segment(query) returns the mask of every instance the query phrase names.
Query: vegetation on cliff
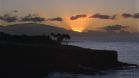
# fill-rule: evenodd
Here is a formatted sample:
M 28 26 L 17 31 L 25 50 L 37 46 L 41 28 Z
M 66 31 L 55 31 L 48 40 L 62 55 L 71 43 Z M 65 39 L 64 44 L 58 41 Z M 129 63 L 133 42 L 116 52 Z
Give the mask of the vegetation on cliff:
M 133 65 L 124 63 L 118 61 L 118 56 L 116 51 L 100 50 L 95 50 L 68 45 L 63 44 L 64 41 L 70 39 L 70 36 L 67 34 L 56 34 L 52 33 L 49 35 L 38 36 L 34 36 L 20 35 L 22 36 L 16 35 L 12 35 L 1 32 L 0 35 L 0 46 L 1 54 L 0 52 L 1 58 L 0 71 L 2 72 L 3 76 L 13 77 L 28 78 L 39 78 L 43 77 L 47 75 L 47 73 L 54 71 L 63 72 L 82 73 L 92 73 L 100 70 L 109 69 L 126 66 Z

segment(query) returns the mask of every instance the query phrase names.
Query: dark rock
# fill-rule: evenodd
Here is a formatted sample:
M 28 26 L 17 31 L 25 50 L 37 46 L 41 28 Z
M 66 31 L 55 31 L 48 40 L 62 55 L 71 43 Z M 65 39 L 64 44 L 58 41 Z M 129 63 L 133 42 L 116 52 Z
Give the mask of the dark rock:
M 40 78 L 47 75 L 50 72 L 57 71 L 62 72 L 81 73 L 89 73 L 96 72 L 96 71 L 108 69 L 121 67 L 128 66 L 136 66 L 136 65 L 119 62 L 117 58 L 118 58 L 117 52 L 116 51 L 100 50 L 95 50 L 77 47 L 75 46 L 69 46 L 57 44 L 55 45 L 51 45 L 31 44 L 20 44 L 14 43 L 16 44 L 5 43 L 1 43 L 0 46 L 1 54 L 0 52 L 1 58 L 0 56 L 1 62 L 0 66 L 1 76 L 9 77 L 32 78 Z

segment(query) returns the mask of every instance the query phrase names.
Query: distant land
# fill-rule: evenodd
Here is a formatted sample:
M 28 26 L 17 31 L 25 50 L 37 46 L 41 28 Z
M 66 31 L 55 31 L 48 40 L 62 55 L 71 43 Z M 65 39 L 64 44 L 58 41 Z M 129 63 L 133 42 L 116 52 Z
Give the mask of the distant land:
M 61 28 L 54 26 L 42 24 L 36 23 L 22 23 L 20 24 L 16 24 L 5 26 L 0 26 L 0 32 L 4 32 L 9 34 L 24 35 L 22 34 L 31 35 L 47 35 L 51 33 L 66 33 L 70 35 L 71 35 L 73 41 L 74 40 L 82 40 L 87 39 L 92 40 L 107 41 L 118 41 L 116 40 L 120 41 L 118 40 L 123 41 L 139 41 L 139 34 L 138 32 L 134 33 L 126 32 L 127 31 L 114 32 L 110 32 L 98 31 L 94 31 L 90 30 L 92 31 L 80 32 L 76 32 L 71 30 L 67 30 L 63 28 Z
M 53 26 L 43 24 L 31 23 L 23 23 L 21 24 L 16 24 L 5 26 L 0 26 L 0 31 L 3 32 L 11 34 L 22 35 L 22 34 L 31 35 L 44 35 L 47 34 L 45 35 L 52 33 L 52 32 L 59 33 L 67 33 L 72 32 L 63 28 L 60 28 Z

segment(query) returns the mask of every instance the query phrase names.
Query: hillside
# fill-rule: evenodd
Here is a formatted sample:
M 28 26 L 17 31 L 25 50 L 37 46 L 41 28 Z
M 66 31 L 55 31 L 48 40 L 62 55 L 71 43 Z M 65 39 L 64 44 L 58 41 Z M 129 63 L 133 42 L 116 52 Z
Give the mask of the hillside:
M 11 34 L 15 34 L 22 35 L 20 34 L 33 35 L 38 35 L 49 34 L 53 32 L 56 33 L 69 33 L 72 31 L 66 30 L 66 29 L 53 26 L 43 24 L 31 23 L 26 23 L 22 24 L 17 24 L 5 26 L 0 26 L 0 32 L 3 32 Z
M 80 33 L 69 30 L 67 30 L 63 28 L 61 28 L 54 26 L 42 24 L 32 23 L 23 23 L 21 24 L 17 24 L 5 26 L 0 26 L 0 32 L 4 32 L 10 34 L 23 35 L 21 34 L 32 35 L 49 35 L 51 33 L 67 33 L 72 37 L 72 41 L 82 40 L 80 41 L 87 40 L 102 41 L 138 41 L 139 39 L 139 35 L 138 35 L 139 33 L 122 32 L 117 33 L 115 32 L 106 32 L 96 31 L 92 31 L 84 32 Z

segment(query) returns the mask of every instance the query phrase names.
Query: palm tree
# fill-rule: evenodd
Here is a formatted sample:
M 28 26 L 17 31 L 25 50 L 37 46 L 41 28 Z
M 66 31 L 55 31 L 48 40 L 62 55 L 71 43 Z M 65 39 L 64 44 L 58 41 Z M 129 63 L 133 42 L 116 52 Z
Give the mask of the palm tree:
M 53 40 L 54 40 L 61 44 L 63 41 L 64 43 L 64 39 L 65 41 L 68 45 L 68 39 L 69 41 L 71 37 L 67 34 L 62 34 L 58 33 L 56 34 L 52 33 L 50 34 L 52 39 Z
M 50 35 L 52 40 L 54 40 L 54 33 L 51 33 Z
M 58 43 L 62 43 L 63 39 L 61 34 L 59 33 L 55 35 L 56 40 Z
M 65 41 L 67 45 L 68 43 L 71 38 L 69 35 L 70 34 L 63 34 L 63 38 Z

